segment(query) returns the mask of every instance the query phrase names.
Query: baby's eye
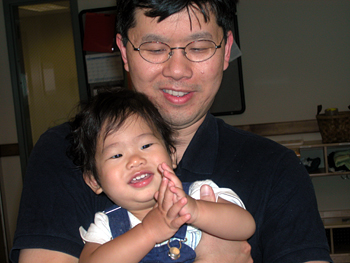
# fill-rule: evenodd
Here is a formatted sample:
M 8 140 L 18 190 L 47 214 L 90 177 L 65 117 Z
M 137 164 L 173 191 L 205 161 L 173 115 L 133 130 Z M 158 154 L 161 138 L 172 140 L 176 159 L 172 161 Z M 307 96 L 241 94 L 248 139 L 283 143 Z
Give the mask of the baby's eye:
M 115 155 L 114 155 L 110 158 L 113 159 L 114 159 L 122 157 L 122 154 L 117 154 Z
M 153 143 L 148 143 L 150 144 L 147 144 L 141 147 L 141 149 L 145 149 L 149 148 L 152 144 Z

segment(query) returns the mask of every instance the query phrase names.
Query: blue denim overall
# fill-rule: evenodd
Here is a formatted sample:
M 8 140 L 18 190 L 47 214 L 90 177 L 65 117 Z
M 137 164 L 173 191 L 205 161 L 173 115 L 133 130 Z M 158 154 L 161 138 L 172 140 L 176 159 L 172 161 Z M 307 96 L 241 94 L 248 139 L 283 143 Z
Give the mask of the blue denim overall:
M 155 247 L 139 262 L 144 263 L 179 263 L 177 262 L 188 263 L 193 262 L 196 256 L 195 252 L 192 248 L 185 244 L 181 242 L 180 257 L 175 260 L 168 256 L 169 248 L 167 244 L 157 247 Z M 109 225 L 112 233 L 112 237 L 114 238 L 126 232 L 131 228 L 129 219 L 128 214 L 126 209 L 122 208 L 116 209 L 120 206 L 115 205 L 105 211 L 109 219 Z M 180 240 L 184 240 L 186 236 L 187 225 L 185 224 L 178 230 L 172 238 L 177 238 L 178 240 L 174 240 L 170 242 L 170 247 L 175 247 L 179 248 L 179 239 Z M 188 193 L 190 183 L 183 183 L 183 188 L 186 193 Z

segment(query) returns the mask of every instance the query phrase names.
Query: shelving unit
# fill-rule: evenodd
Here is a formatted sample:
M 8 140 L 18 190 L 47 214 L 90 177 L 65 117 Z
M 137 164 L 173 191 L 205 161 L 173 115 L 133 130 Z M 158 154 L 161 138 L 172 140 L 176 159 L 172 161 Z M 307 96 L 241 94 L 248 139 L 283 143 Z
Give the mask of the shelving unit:
M 331 252 L 331 256 L 335 263 L 346 263 L 350 262 L 350 210 L 340 210 L 336 211 L 321 211 L 320 214 L 324 224 Z M 310 173 L 311 177 L 339 176 L 345 179 L 350 179 L 350 171 L 331 171 L 328 160 L 328 155 L 334 151 L 349 150 L 350 148 L 350 142 L 325 144 L 320 141 L 310 141 L 306 142 L 300 141 L 294 141 L 292 142 L 279 142 L 292 150 L 294 150 L 298 157 L 303 158 L 311 157 L 312 158 L 318 157 L 322 160 L 318 169 Z
M 324 144 L 320 141 L 308 141 L 306 142 L 300 141 L 287 144 L 287 142 L 281 144 L 295 151 L 295 152 L 300 158 L 305 157 L 310 157 L 310 155 L 313 157 L 321 157 L 321 162 L 320 167 L 316 170 L 310 173 L 310 177 L 323 176 L 350 176 L 350 171 L 343 171 L 345 172 L 337 171 L 330 171 L 329 167 L 328 158 L 329 153 L 333 151 L 345 150 L 350 149 L 350 142 Z
M 350 262 L 350 210 L 343 210 L 339 211 L 320 212 L 321 217 L 324 223 L 325 228 L 331 252 L 331 256 L 335 263 L 341 263 Z

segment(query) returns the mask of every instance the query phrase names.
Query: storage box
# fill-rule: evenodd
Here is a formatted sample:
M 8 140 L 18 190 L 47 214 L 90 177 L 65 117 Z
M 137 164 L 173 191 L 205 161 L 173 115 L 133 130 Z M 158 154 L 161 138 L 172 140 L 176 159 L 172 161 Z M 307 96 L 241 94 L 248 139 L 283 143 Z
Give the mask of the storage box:
M 350 142 L 350 111 L 345 111 L 343 112 L 338 112 L 336 115 L 317 114 L 316 117 L 321 135 L 323 143 L 333 143 L 346 142 Z

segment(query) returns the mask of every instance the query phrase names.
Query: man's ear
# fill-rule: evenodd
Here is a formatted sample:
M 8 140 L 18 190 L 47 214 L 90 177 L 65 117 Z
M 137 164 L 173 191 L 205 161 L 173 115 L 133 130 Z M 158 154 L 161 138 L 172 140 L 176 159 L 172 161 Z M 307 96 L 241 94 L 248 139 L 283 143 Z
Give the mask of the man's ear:
M 116 43 L 121 53 L 121 56 L 124 63 L 124 67 L 127 72 L 129 72 L 128 60 L 127 59 L 126 52 L 126 48 L 123 43 L 122 36 L 118 33 L 116 36 Z
M 97 194 L 101 194 L 103 191 L 103 190 L 92 174 L 89 172 L 85 172 L 83 175 L 84 180 L 87 185 Z
M 227 39 L 225 45 L 225 49 L 224 62 L 224 66 L 223 70 L 226 70 L 228 68 L 230 59 L 231 51 L 231 49 L 233 44 L 234 38 L 233 40 L 233 35 L 232 31 L 228 31 L 227 35 Z

